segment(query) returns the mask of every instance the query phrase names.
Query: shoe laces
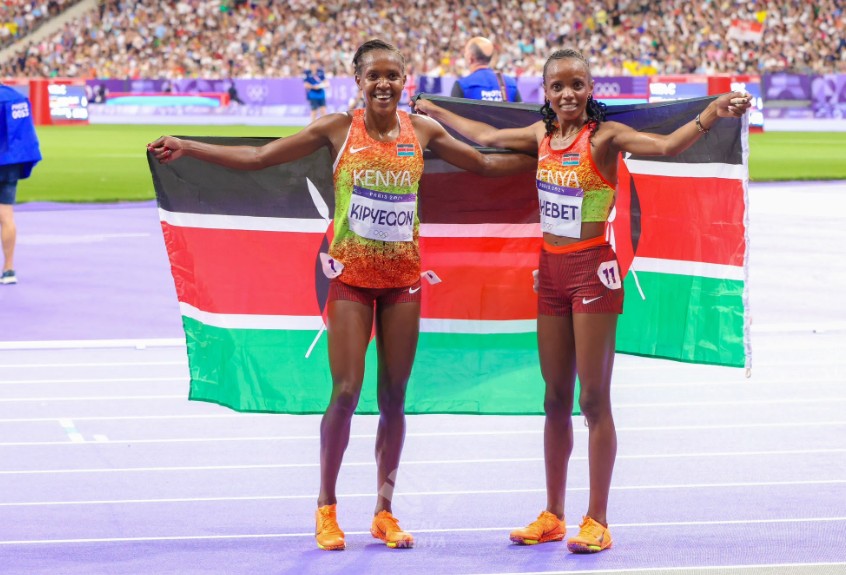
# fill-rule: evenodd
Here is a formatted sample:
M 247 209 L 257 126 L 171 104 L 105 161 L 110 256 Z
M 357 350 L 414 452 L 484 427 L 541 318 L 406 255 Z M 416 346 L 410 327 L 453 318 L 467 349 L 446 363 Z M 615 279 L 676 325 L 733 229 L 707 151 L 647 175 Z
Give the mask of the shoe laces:
M 379 527 L 383 529 L 386 533 L 390 531 L 400 532 L 404 531 L 400 528 L 398 520 L 390 513 L 385 512 L 379 514 L 378 518 L 380 523 Z M 392 529 L 388 529 L 382 522 L 388 523 Z
M 598 541 L 606 530 L 604 526 L 591 518 L 587 516 L 585 516 L 580 527 L 580 534 L 587 535 Z
M 333 532 L 339 532 L 340 528 L 337 522 L 336 514 L 329 511 L 324 512 L 322 510 L 319 514 L 319 531 L 332 533 Z
M 546 511 L 542 511 L 534 522 L 531 523 L 529 527 L 533 527 L 539 529 L 543 532 L 548 531 L 555 527 L 555 520 L 557 520 L 556 516 Z

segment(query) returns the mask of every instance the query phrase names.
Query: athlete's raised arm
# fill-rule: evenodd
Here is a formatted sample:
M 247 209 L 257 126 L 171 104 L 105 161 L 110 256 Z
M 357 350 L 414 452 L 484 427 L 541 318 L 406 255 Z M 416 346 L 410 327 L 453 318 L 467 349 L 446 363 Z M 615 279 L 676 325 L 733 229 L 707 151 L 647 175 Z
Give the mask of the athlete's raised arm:
M 447 110 L 428 100 L 420 98 L 414 104 L 414 108 L 420 114 L 428 116 L 446 125 L 455 130 L 465 137 L 483 146 L 515 150 L 530 153 L 537 153 L 538 143 L 542 137 L 544 128 L 543 123 L 539 122 L 523 128 L 511 128 L 499 129 L 484 123 L 465 118 Z
M 211 144 L 177 138 L 170 136 L 164 136 L 149 144 L 147 148 L 160 163 L 168 163 L 186 156 L 221 165 L 229 168 L 247 170 L 256 170 L 296 160 L 306 156 L 325 146 L 329 146 L 333 159 L 340 148 L 351 121 L 349 114 L 331 114 L 318 119 L 296 134 L 272 141 L 262 146 L 227 146 Z
M 616 152 L 626 152 L 647 156 L 674 156 L 684 151 L 710 130 L 719 118 L 740 118 L 751 106 L 751 95 L 743 92 L 732 92 L 723 95 L 711 102 L 698 116 L 669 134 L 665 135 L 635 131 L 631 128 L 615 122 L 607 122 L 605 129 L 611 129 L 609 144 L 611 156 L 616 156 Z
M 465 143 L 458 140 L 449 134 L 441 125 L 429 118 L 417 115 L 412 115 L 411 119 L 421 147 L 430 149 L 442 159 L 462 169 L 491 177 L 515 174 L 536 168 L 537 161 L 535 157 L 523 153 L 505 154 L 484 154 Z

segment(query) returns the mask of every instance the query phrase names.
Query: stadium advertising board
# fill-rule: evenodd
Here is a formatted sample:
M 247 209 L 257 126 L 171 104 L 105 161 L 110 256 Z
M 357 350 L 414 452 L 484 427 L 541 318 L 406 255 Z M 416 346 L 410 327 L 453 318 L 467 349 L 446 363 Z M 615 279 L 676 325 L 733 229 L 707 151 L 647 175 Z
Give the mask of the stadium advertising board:
M 48 105 L 51 123 L 55 124 L 68 123 L 87 123 L 89 118 L 88 101 L 85 86 L 77 84 L 47 82 Z
M 811 119 L 846 119 L 846 75 L 842 74 L 816 75 L 812 76 L 795 74 L 780 73 L 763 76 L 763 97 L 767 104 L 764 117 L 770 118 L 798 120 Z
M 649 77 L 648 93 L 648 102 L 654 102 L 669 101 L 704 97 L 708 95 L 708 80 L 706 75 L 665 75 L 663 76 L 653 76 Z

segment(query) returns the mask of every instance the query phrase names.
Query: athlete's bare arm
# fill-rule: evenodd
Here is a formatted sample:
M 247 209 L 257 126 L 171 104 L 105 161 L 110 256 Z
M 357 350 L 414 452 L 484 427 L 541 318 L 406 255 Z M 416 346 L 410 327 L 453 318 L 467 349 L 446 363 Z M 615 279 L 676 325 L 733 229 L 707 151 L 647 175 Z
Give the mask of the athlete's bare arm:
M 520 153 L 510 154 L 483 154 L 474 148 L 454 138 L 438 123 L 428 118 L 414 114 L 411 119 L 421 147 L 430 149 L 442 159 L 460 168 L 487 176 L 501 176 L 524 172 L 535 168 L 537 160 L 532 156 Z
M 164 136 L 148 145 L 148 149 L 160 163 L 169 163 L 183 156 L 187 156 L 214 163 L 234 169 L 256 170 L 296 160 L 306 156 L 325 146 L 329 146 L 333 159 L 337 155 L 349 129 L 351 118 L 347 113 L 323 116 L 299 132 L 291 136 L 275 140 L 263 146 L 223 146 Z
M 610 147 L 609 152 L 614 155 L 619 152 L 628 152 L 639 155 L 652 156 L 674 156 L 686 150 L 704 134 L 695 123 L 694 119 L 693 119 L 670 134 L 666 135 L 638 132 L 619 123 L 609 122 Z M 707 132 L 719 118 L 739 118 L 751 107 L 751 96 L 743 92 L 732 92 L 721 96 L 709 104 L 699 116 L 700 126 Z
M 449 126 L 467 138 L 483 146 L 515 150 L 530 153 L 537 153 L 538 147 L 545 131 L 543 123 L 539 122 L 523 128 L 513 128 L 499 129 L 484 123 L 468 119 L 451 112 L 435 104 L 429 100 L 419 99 L 414 104 L 416 110 L 420 113 L 431 117 Z

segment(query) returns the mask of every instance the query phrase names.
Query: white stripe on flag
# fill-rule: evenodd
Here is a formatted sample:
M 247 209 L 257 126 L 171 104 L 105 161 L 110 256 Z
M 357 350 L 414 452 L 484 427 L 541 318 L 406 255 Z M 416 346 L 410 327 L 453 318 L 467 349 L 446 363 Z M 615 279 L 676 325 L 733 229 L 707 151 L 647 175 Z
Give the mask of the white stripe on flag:
M 631 174 L 637 174 L 676 177 L 707 178 L 715 178 L 741 180 L 748 178 L 748 167 L 742 164 L 735 165 L 720 163 L 681 163 L 641 160 L 635 160 L 625 159 L 626 166 Z
M 209 229 L 224 229 L 258 231 L 282 232 L 326 233 L 327 223 L 324 219 L 310 218 L 284 218 L 203 214 L 177 212 L 170 212 L 159 208 L 160 220 L 174 226 Z
M 184 302 L 179 303 L 182 315 L 207 325 L 227 329 L 264 329 L 318 331 L 323 325 L 322 316 L 297 316 L 242 314 L 221 314 L 202 311 Z M 500 321 L 496 320 L 462 320 L 422 318 L 421 323 L 421 332 L 436 333 L 493 334 L 527 333 L 536 331 L 536 319 Z
M 319 331 L 323 325 L 323 320 L 321 316 L 297 316 L 275 315 L 241 314 L 222 314 L 202 311 L 184 302 L 179 303 L 182 315 L 210 326 L 228 329 L 263 329 L 286 330 Z
M 508 238 L 541 238 L 540 223 L 524 224 L 492 223 L 479 224 L 420 224 L 420 235 L 424 237 L 485 237 Z
M 703 277 L 741 281 L 745 281 L 743 266 L 737 266 L 690 261 L 635 257 L 630 267 L 636 272 L 650 272 Z

